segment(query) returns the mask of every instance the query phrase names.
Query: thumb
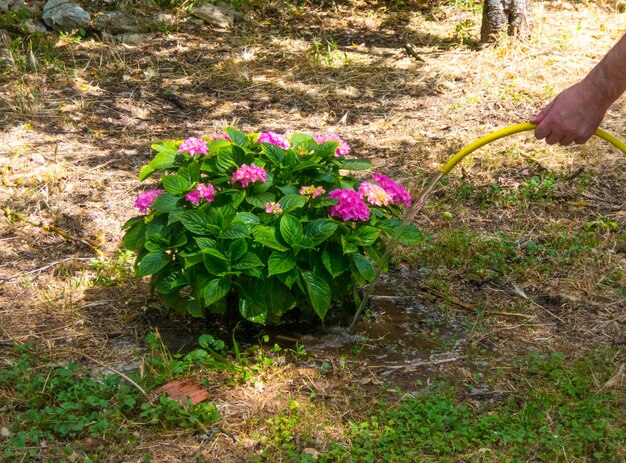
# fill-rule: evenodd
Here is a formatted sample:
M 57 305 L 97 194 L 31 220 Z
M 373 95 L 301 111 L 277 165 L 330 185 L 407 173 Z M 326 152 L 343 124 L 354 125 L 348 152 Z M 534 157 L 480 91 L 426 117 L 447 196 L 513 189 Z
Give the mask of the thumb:
M 552 108 L 555 102 L 555 100 L 553 100 L 540 111 L 537 115 L 530 119 L 530 122 L 538 125 L 548 114 Z

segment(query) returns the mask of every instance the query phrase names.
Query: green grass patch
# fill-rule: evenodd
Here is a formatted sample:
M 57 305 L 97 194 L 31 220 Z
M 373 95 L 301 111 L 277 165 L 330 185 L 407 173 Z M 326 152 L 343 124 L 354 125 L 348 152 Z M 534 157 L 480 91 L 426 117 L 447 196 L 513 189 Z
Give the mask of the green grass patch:
M 116 374 L 111 374 L 104 376 L 92 375 L 90 371 L 74 363 L 63 366 L 51 366 L 48 359 L 36 353 L 31 345 L 23 345 L 16 348 L 17 358 L 6 368 L 0 369 L 0 397 L 4 403 L 0 403 L 3 415 L 8 419 L 7 428 L 11 434 L 7 440 L 0 440 L 0 461 L 29 461 L 32 457 L 40 461 L 62 461 L 57 457 L 42 457 L 40 445 L 45 442 L 47 449 L 64 448 L 64 452 L 73 453 L 74 448 L 81 448 L 81 439 L 94 438 L 116 443 L 122 447 L 133 444 L 137 441 L 134 431 L 141 429 L 151 429 L 157 432 L 165 429 L 184 428 L 204 430 L 219 418 L 217 410 L 212 403 L 206 402 L 193 405 L 189 401 L 181 403 L 163 396 L 155 397 L 151 403 L 138 388 Z M 169 377 L 175 377 L 189 371 L 192 364 L 200 371 L 201 364 L 213 366 L 207 359 L 211 354 L 202 356 L 196 352 L 193 357 L 172 358 L 167 364 Z M 133 380 L 147 388 L 154 384 L 156 375 L 132 376 Z M 164 361 L 153 356 L 148 361 L 149 369 L 156 372 L 155 367 L 165 368 Z M 93 456 L 97 462 L 98 450 L 92 450 Z
M 514 462 L 537 461 L 595 461 L 618 462 L 626 450 L 626 402 L 623 392 L 602 388 L 618 368 L 608 352 L 591 353 L 580 359 L 568 360 L 563 354 L 537 355 L 521 361 L 514 369 L 515 376 L 508 379 L 516 386 L 504 401 L 494 403 L 488 400 L 481 402 L 463 400 L 467 392 L 458 387 L 439 385 L 420 395 L 407 398 L 394 405 L 384 402 L 379 402 L 367 419 L 350 421 L 344 441 L 332 443 L 318 458 L 318 462 L 410 462 L 481 461 Z M 300 452 L 299 462 L 311 461 L 310 453 Z M 281 435 L 290 434 L 282 426 Z

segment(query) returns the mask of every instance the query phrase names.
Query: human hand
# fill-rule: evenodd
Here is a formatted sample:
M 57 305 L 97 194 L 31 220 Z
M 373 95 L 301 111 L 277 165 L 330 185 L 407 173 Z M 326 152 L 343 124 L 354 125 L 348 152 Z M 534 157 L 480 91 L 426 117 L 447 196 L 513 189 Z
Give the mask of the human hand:
M 584 80 L 563 91 L 537 115 L 529 121 L 537 125 L 535 135 L 538 140 L 545 139 L 548 144 L 554 144 L 558 143 L 564 147 L 572 143 L 583 144 L 593 135 L 602 121 L 610 104 L 605 101 L 591 83 Z

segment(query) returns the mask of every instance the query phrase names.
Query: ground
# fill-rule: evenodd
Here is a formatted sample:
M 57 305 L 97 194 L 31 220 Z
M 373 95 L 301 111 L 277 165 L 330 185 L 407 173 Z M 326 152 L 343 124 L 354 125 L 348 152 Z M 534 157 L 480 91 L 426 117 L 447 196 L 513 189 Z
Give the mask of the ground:
M 135 213 L 131 204 L 144 186 L 137 181 L 138 170 L 151 159 L 151 142 L 219 133 L 229 124 L 246 131 L 284 131 L 334 132 L 347 140 L 356 156 L 370 159 L 379 171 L 403 180 L 413 193 L 459 148 L 498 128 L 527 120 L 561 90 L 581 79 L 622 34 L 624 17 L 607 4 L 534 2 L 532 38 L 523 42 L 504 37 L 494 46 L 479 48 L 480 4 L 460 1 L 449 4 L 336 2 L 321 8 L 308 4 L 273 3 L 245 11 L 252 20 L 225 31 L 183 22 L 138 45 L 112 45 L 95 36 L 23 37 L 9 24 L 17 66 L 0 75 L 0 203 L 5 211 L 0 227 L 0 350 L 6 372 L 12 368 L 27 342 L 34 353 L 31 367 L 45 372 L 74 361 L 82 370 L 140 364 L 143 371 L 168 369 L 148 358 L 154 353 L 144 338 L 158 331 L 171 352 L 188 351 L 201 333 L 210 333 L 231 344 L 232 331 L 212 323 L 169 318 L 144 282 L 132 276 L 132 257 L 119 251 L 122 224 Z M 242 368 L 217 372 L 189 368 L 185 374 L 202 379 L 221 418 L 207 430 L 127 424 L 136 444 L 118 438 L 68 437 L 13 452 L 14 461 L 64 461 L 159 461 L 447 461 L 521 461 L 538 456 L 546 461 L 624 461 L 626 453 L 615 432 L 624 426 L 624 366 L 626 279 L 625 155 L 597 138 L 579 147 L 549 147 L 526 133 L 498 141 L 470 156 L 440 184 L 415 222 L 425 234 L 424 243 L 395 250 L 391 267 L 356 337 L 347 339 L 341 330 L 303 332 L 281 326 L 254 333 L 234 333 L 247 352 L 232 358 Z M 566 382 L 587 396 L 604 397 L 598 441 L 582 447 L 558 444 L 554 454 L 538 440 L 531 456 L 509 444 L 476 437 L 465 447 L 423 447 L 419 454 L 386 452 L 383 432 L 372 415 L 392 403 L 400 411 L 412 400 L 475 414 L 471 418 L 506 415 L 503 408 L 533 404 L 532 388 L 553 394 L 546 419 L 578 401 L 553 389 Z M 8 449 L 20 400 L 17 378 L 0 384 L 0 442 Z M 601 127 L 624 138 L 622 100 L 611 108 Z M 365 427 L 379 447 L 368 454 L 344 450 L 367 443 Z M 39 64 L 29 69 L 25 57 L 30 45 Z M 170 370 L 161 383 L 181 375 Z M 406 410 L 415 417 L 424 410 Z

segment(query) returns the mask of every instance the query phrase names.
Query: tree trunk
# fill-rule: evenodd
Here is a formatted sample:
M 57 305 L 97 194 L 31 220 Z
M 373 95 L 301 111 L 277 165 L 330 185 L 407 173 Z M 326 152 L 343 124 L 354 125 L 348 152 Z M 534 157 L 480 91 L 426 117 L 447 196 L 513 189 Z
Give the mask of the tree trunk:
M 524 38 L 530 37 L 530 0 L 484 0 L 481 34 L 481 42 L 486 43 L 495 41 L 500 33 L 505 27 L 509 36 L 518 36 Z

